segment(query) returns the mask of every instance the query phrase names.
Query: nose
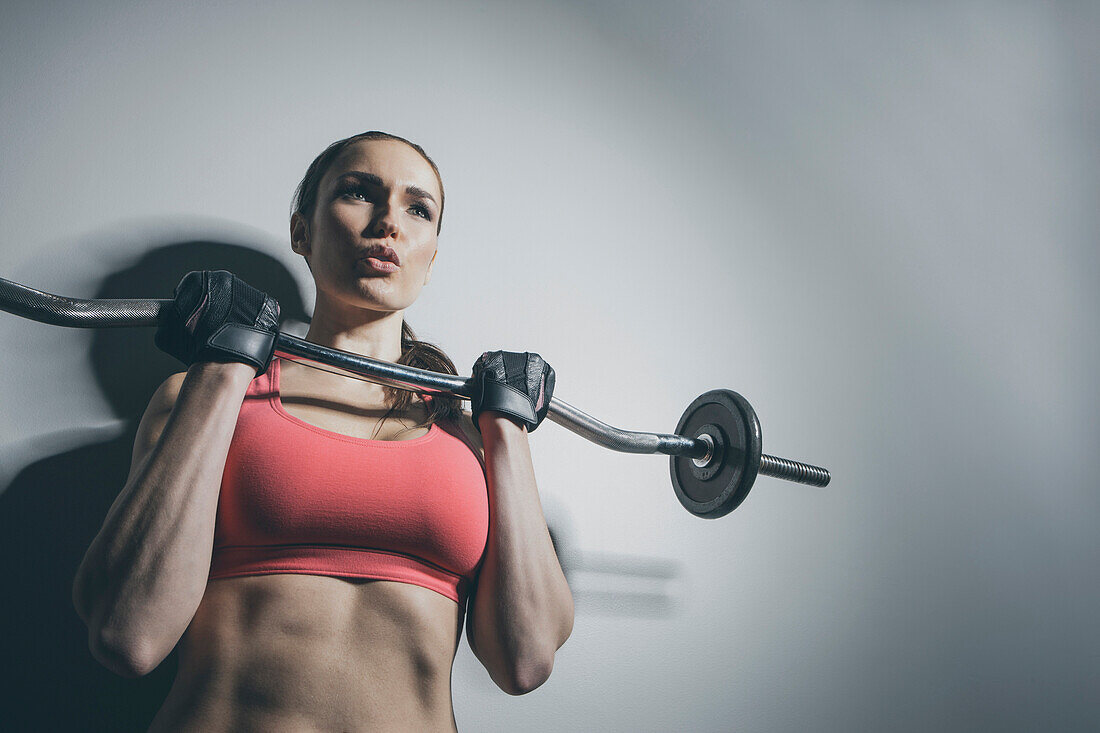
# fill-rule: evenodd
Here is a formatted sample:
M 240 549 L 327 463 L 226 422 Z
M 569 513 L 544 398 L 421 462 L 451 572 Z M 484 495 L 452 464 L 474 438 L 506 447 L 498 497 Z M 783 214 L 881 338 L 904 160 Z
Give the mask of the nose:
M 372 238 L 391 238 L 396 239 L 398 235 L 397 219 L 394 215 L 394 206 L 389 202 L 378 202 L 374 207 L 373 216 L 368 226 L 369 234 Z

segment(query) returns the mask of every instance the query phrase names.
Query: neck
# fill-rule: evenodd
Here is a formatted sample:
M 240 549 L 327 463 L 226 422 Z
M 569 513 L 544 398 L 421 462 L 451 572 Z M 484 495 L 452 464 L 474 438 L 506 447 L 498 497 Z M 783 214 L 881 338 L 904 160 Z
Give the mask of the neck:
M 404 311 L 380 312 L 337 305 L 319 292 L 317 304 L 305 339 L 313 343 L 378 359 L 393 362 L 398 361 L 401 355 L 401 337 Z

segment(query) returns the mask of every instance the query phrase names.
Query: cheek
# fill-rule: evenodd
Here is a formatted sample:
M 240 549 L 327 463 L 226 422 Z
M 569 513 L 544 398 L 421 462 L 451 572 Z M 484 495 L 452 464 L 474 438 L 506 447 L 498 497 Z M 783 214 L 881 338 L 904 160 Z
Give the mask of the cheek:
M 361 227 L 359 221 L 361 217 L 353 207 L 345 207 L 337 206 L 333 208 L 329 217 L 329 226 L 332 232 L 337 235 L 345 235 L 349 233 L 358 233 Z
M 417 258 L 418 270 L 426 272 L 432 262 L 435 251 L 433 247 L 419 252 Z
M 329 211 L 322 216 L 318 216 L 315 221 L 316 226 L 312 230 L 311 247 L 314 258 L 320 258 L 323 262 L 334 258 L 341 259 L 348 250 L 349 242 L 354 242 L 357 237 L 357 231 L 351 218 L 345 212 Z
M 342 206 L 337 203 L 317 215 L 317 234 L 323 236 L 343 236 L 350 232 L 358 232 L 358 216 L 354 207 Z
M 426 268 L 432 260 L 437 250 L 437 243 L 435 237 L 427 237 L 409 249 L 409 256 L 422 268 Z

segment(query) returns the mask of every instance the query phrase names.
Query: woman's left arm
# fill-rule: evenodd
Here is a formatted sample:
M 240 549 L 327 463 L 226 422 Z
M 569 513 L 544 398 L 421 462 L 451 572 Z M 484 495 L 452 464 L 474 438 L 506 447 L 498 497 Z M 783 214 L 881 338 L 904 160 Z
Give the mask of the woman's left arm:
M 496 412 L 481 413 L 478 424 L 482 434 L 489 499 L 489 531 L 487 547 L 467 616 L 467 636 L 472 650 L 500 688 L 512 695 L 526 694 L 544 683 L 553 669 L 554 655 L 571 633 L 574 615 L 573 599 L 550 537 L 538 495 L 526 427 Z

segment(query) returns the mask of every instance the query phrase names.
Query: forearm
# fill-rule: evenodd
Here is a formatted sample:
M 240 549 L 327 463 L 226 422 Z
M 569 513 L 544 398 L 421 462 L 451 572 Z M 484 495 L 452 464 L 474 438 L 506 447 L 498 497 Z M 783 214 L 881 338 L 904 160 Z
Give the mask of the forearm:
M 526 430 L 505 417 L 482 414 L 479 424 L 484 445 L 489 494 L 490 526 L 486 555 L 480 570 L 470 629 L 471 645 L 489 669 L 512 680 L 536 677 L 539 683 L 548 676 L 554 653 L 570 635 L 573 622 L 573 600 L 550 537 L 539 500 Z
M 74 584 L 74 597 L 88 624 L 93 646 L 104 656 L 121 655 L 129 658 L 122 663 L 139 669 L 151 660 L 159 661 L 175 645 L 193 616 L 207 584 L 221 477 L 245 391 L 254 373 L 248 365 L 203 363 L 191 367 L 157 442 L 132 470 L 129 479 L 112 506 L 101 529 L 88 550 Z

